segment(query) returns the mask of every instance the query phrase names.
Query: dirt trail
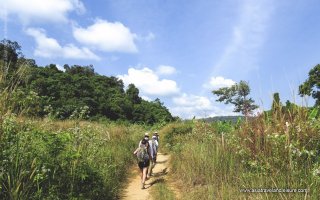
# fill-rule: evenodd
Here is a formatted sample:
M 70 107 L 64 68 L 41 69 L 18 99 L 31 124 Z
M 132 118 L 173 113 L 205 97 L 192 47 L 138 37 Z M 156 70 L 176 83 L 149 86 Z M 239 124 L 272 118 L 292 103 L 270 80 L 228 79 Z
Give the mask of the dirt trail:
M 146 189 L 141 189 L 141 182 L 140 173 L 137 165 L 133 170 L 134 170 L 134 174 L 133 178 L 129 180 L 130 182 L 124 192 L 122 200 L 145 200 L 152 199 L 151 194 L 150 196 L 150 191 L 153 185 L 164 181 L 165 177 L 168 172 L 169 159 L 170 157 L 169 155 L 165 155 L 161 153 L 158 153 L 157 159 L 157 163 L 153 169 L 153 175 L 150 179 L 146 181 L 146 186 L 145 184 Z

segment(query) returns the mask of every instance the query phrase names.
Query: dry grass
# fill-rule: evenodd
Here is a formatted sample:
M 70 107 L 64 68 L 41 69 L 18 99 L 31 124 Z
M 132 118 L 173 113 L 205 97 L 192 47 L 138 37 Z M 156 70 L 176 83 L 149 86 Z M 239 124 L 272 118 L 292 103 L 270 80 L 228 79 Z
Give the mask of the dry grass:
M 296 108 L 271 115 L 262 115 L 248 122 L 235 125 L 227 124 L 209 124 L 197 121 L 179 124 L 171 124 L 162 131 L 167 148 L 172 154 L 172 163 L 174 178 L 181 180 L 183 184 L 184 198 L 193 199 L 303 199 L 305 195 L 307 199 L 319 199 L 320 173 L 315 173 L 319 169 L 320 161 L 318 148 L 320 144 L 320 118 L 310 119 L 310 112 L 303 108 Z M 308 189 L 308 193 L 245 193 L 239 191 L 246 188 L 263 188 Z M 179 134 L 179 130 L 187 130 L 181 126 L 192 127 L 191 131 Z M 229 132 L 224 132 L 220 130 L 229 130 Z

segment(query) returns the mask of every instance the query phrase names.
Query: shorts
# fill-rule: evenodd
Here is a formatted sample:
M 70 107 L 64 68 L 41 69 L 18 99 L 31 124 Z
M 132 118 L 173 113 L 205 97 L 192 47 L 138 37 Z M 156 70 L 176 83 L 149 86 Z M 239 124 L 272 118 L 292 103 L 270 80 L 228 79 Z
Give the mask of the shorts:
M 143 162 L 138 162 L 138 165 L 140 169 L 141 170 L 146 167 L 149 167 L 150 163 L 150 162 L 151 161 L 147 160 Z

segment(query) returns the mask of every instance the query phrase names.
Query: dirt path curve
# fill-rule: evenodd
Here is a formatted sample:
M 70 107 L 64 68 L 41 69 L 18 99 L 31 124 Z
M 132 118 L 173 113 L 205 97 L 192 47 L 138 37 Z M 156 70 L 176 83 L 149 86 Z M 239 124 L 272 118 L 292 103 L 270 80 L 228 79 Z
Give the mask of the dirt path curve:
M 140 173 L 137 165 L 134 169 L 134 174 L 135 174 L 131 180 L 129 180 L 130 182 L 124 192 L 122 200 L 148 200 L 153 198 L 150 194 L 150 190 L 154 184 L 156 184 L 160 182 L 163 182 L 165 177 L 168 172 L 168 167 L 169 163 L 168 162 L 170 157 L 171 156 L 160 153 L 158 153 L 157 159 L 157 163 L 153 169 L 153 175 L 150 179 L 146 181 L 146 186 L 145 184 L 146 189 L 141 189 L 141 182 Z

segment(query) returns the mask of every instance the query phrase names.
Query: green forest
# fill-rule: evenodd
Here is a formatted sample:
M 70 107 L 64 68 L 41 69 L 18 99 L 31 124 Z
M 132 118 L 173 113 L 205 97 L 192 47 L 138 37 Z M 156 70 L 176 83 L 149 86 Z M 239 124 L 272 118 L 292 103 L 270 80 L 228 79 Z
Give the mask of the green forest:
M 41 117 L 48 116 L 55 119 L 73 119 L 77 118 L 95 120 L 127 121 L 128 122 L 152 124 L 161 123 L 166 123 L 174 120 L 171 114 L 168 110 L 158 98 L 153 101 L 146 101 L 140 97 L 138 88 L 131 84 L 126 88 L 121 80 L 116 77 L 100 75 L 94 71 L 94 66 L 64 65 L 64 71 L 59 70 L 55 64 L 50 64 L 46 66 L 38 66 L 35 61 L 24 57 L 20 45 L 16 42 L 6 40 L 2 40 L 0 44 L 1 64 L 1 74 L 3 81 L 0 86 L 2 89 L 11 85 L 15 85 L 10 89 L 11 101 L 11 110 L 15 113 L 23 113 L 28 116 Z M 7 67 L 4 63 L 8 63 Z

